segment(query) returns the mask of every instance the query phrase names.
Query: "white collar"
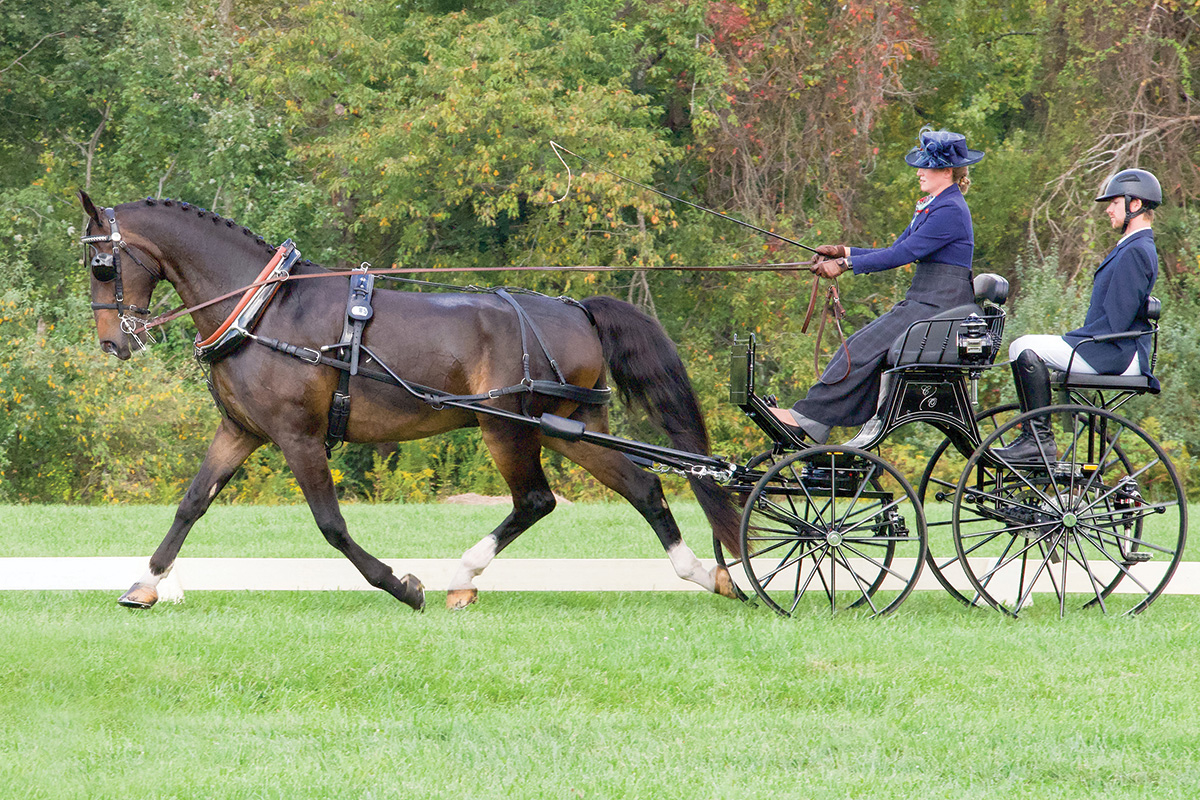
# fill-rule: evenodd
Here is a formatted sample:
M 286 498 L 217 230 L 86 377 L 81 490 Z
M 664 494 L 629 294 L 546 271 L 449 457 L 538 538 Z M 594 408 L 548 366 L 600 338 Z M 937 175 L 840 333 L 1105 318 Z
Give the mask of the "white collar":
M 1152 227 L 1148 226 L 1144 228 L 1140 228 L 1137 230 L 1126 234 L 1119 240 L 1117 244 L 1119 245 L 1132 236 L 1143 231 L 1147 231 L 1148 230 L 1152 231 Z

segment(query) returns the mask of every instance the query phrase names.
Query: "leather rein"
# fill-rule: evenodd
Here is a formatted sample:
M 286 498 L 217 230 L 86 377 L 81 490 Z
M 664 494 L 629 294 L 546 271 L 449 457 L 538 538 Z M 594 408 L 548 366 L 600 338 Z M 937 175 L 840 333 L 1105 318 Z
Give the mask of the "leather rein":
M 93 308 L 117 308 L 122 317 L 122 326 L 130 336 L 143 334 L 174 320 L 236 297 L 241 297 L 234 310 L 214 334 L 203 341 L 210 342 L 230 327 L 254 297 L 264 298 L 263 307 L 270 302 L 278 288 L 285 282 L 311 279 L 370 275 L 389 276 L 424 274 L 476 272 L 608 272 L 629 271 L 637 268 L 605 266 L 389 268 L 325 271 L 308 274 L 294 274 L 274 268 L 284 257 L 290 241 L 281 246 L 254 282 L 192 306 L 184 304 L 151 319 L 143 319 L 125 314 L 125 309 L 149 315 L 149 309 L 124 305 L 120 285 L 120 266 L 118 248 L 125 249 L 125 243 L 117 231 L 114 209 L 105 209 L 109 213 L 110 233 L 106 235 L 81 237 L 85 244 L 113 243 L 116 259 L 118 302 L 114 304 L 93 304 Z M 828 319 L 832 318 L 847 359 L 847 376 L 850 370 L 848 349 L 840 321 L 846 314 L 841 304 L 836 277 L 830 281 L 825 294 L 825 303 L 817 334 L 817 341 L 814 350 L 814 367 L 819 378 L 821 371 L 819 365 L 820 345 Z M 746 264 L 731 266 L 679 266 L 656 268 L 692 272 L 775 272 L 801 269 L 816 270 L 810 262 L 786 262 L 770 264 Z M 806 333 L 821 293 L 819 276 L 814 275 L 811 294 L 802 332 Z
M 841 321 L 845 316 L 844 309 L 840 302 L 840 295 L 836 278 L 829 283 L 825 293 L 825 303 L 816 336 L 814 348 L 814 370 L 818 380 L 823 376 L 819 361 L 821 343 L 827 322 L 831 317 L 838 334 L 841 348 L 845 354 L 847 364 L 845 373 L 835 381 L 826 383 L 838 383 L 847 378 L 852 368 L 851 357 L 841 325 Z M 821 291 L 819 276 L 814 276 L 810 298 L 801 332 L 806 334 L 813 316 Z

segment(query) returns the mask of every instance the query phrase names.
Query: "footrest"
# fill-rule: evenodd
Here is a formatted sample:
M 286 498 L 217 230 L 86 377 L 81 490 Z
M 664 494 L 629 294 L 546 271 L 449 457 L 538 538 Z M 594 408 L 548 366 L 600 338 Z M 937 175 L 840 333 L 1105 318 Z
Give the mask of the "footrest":
M 1153 559 L 1153 553 L 1146 551 L 1138 551 L 1136 552 L 1128 553 L 1124 555 L 1124 564 L 1128 565 L 1136 563 L 1142 563 L 1150 561 Z

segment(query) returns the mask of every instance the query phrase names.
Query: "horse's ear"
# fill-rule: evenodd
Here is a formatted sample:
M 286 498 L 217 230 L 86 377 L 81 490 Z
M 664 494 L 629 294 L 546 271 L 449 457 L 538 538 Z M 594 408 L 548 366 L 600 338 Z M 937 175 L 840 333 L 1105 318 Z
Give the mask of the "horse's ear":
M 98 210 L 89 195 L 81 189 L 77 194 L 86 215 L 99 225 L 101 222 Z

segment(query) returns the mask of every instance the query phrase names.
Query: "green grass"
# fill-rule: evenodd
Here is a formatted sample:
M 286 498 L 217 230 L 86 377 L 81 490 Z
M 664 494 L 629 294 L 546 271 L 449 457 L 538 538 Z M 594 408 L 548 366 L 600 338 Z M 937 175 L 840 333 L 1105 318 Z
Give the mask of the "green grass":
M 0 505 L 0 556 L 150 556 L 174 520 L 175 507 L 132 505 L 88 506 Z M 457 558 L 504 519 L 510 506 L 470 506 L 439 504 L 383 504 L 349 503 L 341 505 L 352 537 L 379 558 Z M 628 504 L 619 501 L 563 504 L 511 544 L 504 556 L 526 558 L 662 558 L 663 550 L 649 526 Z M 273 506 L 213 506 L 191 531 L 180 555 L 188 557 L 340 557 L 322 538 L 306 505 Z M 712 558 L 711 531 L 697 503 L 674 498 L 670 505 L 688 543 L 701 558 Z M 934 527 L 931 543 L 946 558 L 954 555 L 948 526 Z M 931 522 L 950 520 L 949 504 L 935 503 L 927 508 Z M 1189 518 L 1193 527 L 1200 523 L 1200 504 L 1189 504 Z
M 1192 798 L 1200 781 L 1197 716 L 1200 601 L 1169 596 L 1135 619 L 1031 614 L 1019 622 L 960 608 L 938 594 L 917 595 L 895 616 L 871 623 L 814 616 L 788 620 L 710 595 L 491 593 L 467 612 L 446 612 L 434 596 L 427 614 L 411 614 L 381 593 L 202 593 L 182 605 L 135 613 L 116 608 L 109 593 L 2 593 L 0 613 L 0 795 L 25 798 L 737 798 L 922 798 Z
M 575 798 L 904 798 L 1192 798 L 1200 781 L 1200 726 L 1193 708 L 1200 693 L 1200 598 L 1165 596 L 1137 619 L 1077 612 L 1060 621 L 1052 604 L 1037 604 L 1014 623 L 991 611 L 966 610 L 938 592 L 915 593 L 894 616 L 874 621 L 812 614 L 789 620 L 711 595 L 660 593 L 485 593 L 479 605 L 458 614 L 445 611 L 442 593 L 431 593 L 426 614 L 413 614 L 382 593 L 193 592 L 185 604 L 133 613 L 116 607 L 109 592 L 0 592 L 0 798 Z M 173 507 L 0 507 L 0 553 L 7 556 L 148 555 L 169 526 Z M 381 557 L 457 557 L 508 512 L 504 507 L 365 505 L 343 507 L 354 534 Z M 662 557 L 650 528 L 627 505 L 564 505 L 505 552 L 516 557 Z M 201 521 L 183 551 L 188 556 L 336 556 L 323 542 L 306 507 L 218 507 Z M 694 502 L 673 504 L 694 550 L 708 556 L 708 531 Z
M 0 556 L 150 556 L 166 533 L 174 517 L 174 506 L 35 506 L 0 506 Z M 379 558 L 457 558 L 501 522 L 511 510 L 511 505 L 471 506 L 436 504 L 342 504 L 342 509 L 352 537 Z M 656 558 L 665 554 L 650 526 L 626 502 L 562 504 L 505 550 L 505 556 L 528 558 Z M 341 557 L 322 537 L 306 504 L 289 506 L 213 506 L 193 528 L 180 555 L 188 557 Z M 670 504 L 687 540 L 701 558 L 712 558 L 711 530 L 696 502 L 674 501 Z

